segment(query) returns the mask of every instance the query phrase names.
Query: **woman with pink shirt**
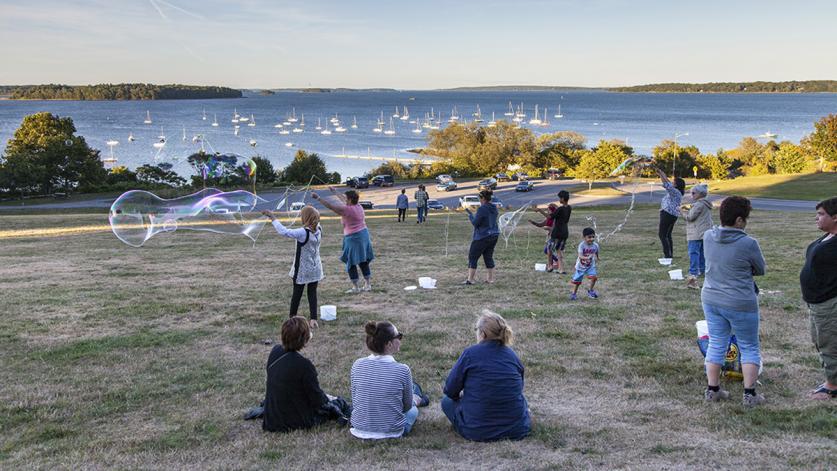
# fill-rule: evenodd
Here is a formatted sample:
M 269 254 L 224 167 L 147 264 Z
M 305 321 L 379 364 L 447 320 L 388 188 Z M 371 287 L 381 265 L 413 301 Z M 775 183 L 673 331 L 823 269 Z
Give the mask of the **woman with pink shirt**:
M 371 272 L 369 264 L 374 258 L 370 237 L 365 221 L 364 209 L 358 204 L 359 198 L 358 192 L 351 190 L 345 192 L 345 196 L 339 195 L 333 187 L 328 188 L 336 197 L 338 202 L 332 202 L 320 197 L 317 193 L 312 193 L 312 198 L 319 201 L 326 207 L 341 216 L 344 237 L 343 242 L 343 252 L 340 260 L 346 263 L 346 268 L 353 286 L 346 293 L 358 293 L 362 291 L 371 291 Z M 363 276 L 365 281 L 363 287 L 359 285 L 358 266 Z

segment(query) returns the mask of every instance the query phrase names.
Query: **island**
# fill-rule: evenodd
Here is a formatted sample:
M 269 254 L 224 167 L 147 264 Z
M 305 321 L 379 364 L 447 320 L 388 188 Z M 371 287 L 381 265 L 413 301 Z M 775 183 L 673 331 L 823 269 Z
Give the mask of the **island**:
M 123 83 L 121 84 L 102 84 L 77 86 L 57 84 L 6 86 L 0 86 L 0 95 L 13 100 L 164 100 L 195 99 L 242 98 L 242 91 L 225 87 L 172 84 L 161 85 L 138 83 Z
M 607 90 L 615 92 L 675 93 L 830 93 L 837 92 L 837 81 L 829 80 L 812 80 L 805 81 L 767 82 L 763 81 L 751 82 L 724 82 L 702 83 L 665 83 L 609 88 Z

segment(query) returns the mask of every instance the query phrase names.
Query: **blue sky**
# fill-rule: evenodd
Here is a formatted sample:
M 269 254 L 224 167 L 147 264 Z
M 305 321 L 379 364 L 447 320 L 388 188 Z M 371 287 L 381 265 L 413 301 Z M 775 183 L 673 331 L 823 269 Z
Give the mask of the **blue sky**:
M 304 0 L 0 0 L 0 84 L 133 82 L 211 84 L 239 87 L 380 87 L 426 89 L 460 86 L 510 84 L 608 86 L 666 82 L 837 79 L 836 39 L 837 1 L 723 1 L 531 0 L 509 1 L 485 0 L 358 1 Z

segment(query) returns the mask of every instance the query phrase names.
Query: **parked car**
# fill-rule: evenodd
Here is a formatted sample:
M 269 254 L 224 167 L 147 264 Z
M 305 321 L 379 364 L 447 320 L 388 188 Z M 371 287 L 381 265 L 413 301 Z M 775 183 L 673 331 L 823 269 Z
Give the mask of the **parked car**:
M 534 189 L 534 182 L 525 180 L 524 181 L 520 181 L 516 186 L 515 191 L 518 192 L 526 192 L 530 191 Z
M 302 210 L 305 206 L 306 204 L 303 202 L 293 202 L 290 207 L 291 211 L 298 211 Z
M 489 178 L 479 182 L 478 188 L 480 192 L 481 191 L 486 189 L 495 190 L 497 186 L 497 180 L 493 178 Z
M 494 178 L 499 182 L 506 181 L 510 181 L 510 177 L 505 173 L 497 173 Z
M 353 183 L 351 186 L 354 188 L 368 188 L 369 186 L 369 179 L 366 177 L 354 177 L 353 179 Z
M 452 181 L 454 179 L 450 176 L 452 175 L 445 174 L 441 174 L 443 175 L 438 175 L 436 178 L 437 183 L 443 183 L 448 181 Z
M 375 186 L 386 187 L 390 187 L 394 185 L 394 179 L 392 175 L 377 175 L 372 180 L 372 184 Z
M 491 204 L 493 204 L 497 209 L 501 209 L 505 208 L 505 206 L 503 202 L 499 199 L 495 197 L 492 197 Z
M 457 183 L 451 180 L 444 183 L 440 183 L 435 187 L 439 191 L 450 191 L 458 189 L 457 188 Z
M 468 195 L 459 198 L 459 204 L 463 209 L 468 208 L 476 208 L 480 206 L 480 201 L 479 196 L 475 195 Z
M 374 206 L 372 202 L 368 200 L 360 200 L 358 204 L 364 209 L 373 209 Z
M 347 187 L 353 187 L 354 185 L 354 179 L 353 177 L 349 177 L 344 182 Z
M 429 209 L 438 210 L 443 210 L 447 209 L 439 200 L 435 199 L 428 199 L 427 202 L 427 206 Z
M 517 172 L 512 175 L 512 180 L 517 181 L 521 181 L 528 180 L 529 178 L 528 174 L 527 174 L 523 172 Z
M 555 180 L 560 179 L 563 174 L 562 170 L 551 168 L 544 173 L 544 178 L 551 180 Z

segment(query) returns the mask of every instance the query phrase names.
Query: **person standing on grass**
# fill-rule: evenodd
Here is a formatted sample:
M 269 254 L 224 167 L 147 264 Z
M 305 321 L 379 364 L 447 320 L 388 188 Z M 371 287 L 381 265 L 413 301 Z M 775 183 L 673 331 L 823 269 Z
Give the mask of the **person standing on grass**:
M 837 398 L 837 197 L 833 197 L 816 204 L 816 226 L 826 234 L 811 243 L 806 250 L 806 260 L 800 274 L 800 281 L 802 296 L 808 307 L 810 316 L 810 327 L 812 340 L 818 352 L 825 375 L 825 382 L 810 392 L 810 399 L 824 400 Z
M 403 437 L 411 432 L 419 414 L 418 407 L 423 407 L 429 404 L 429 399 L 413 381 L 410 368 L 405 364 L 396 362 L 393 355 L 399 352 L 403 336 L 392 323 L 385 321 L 376 322 L 370 321 L 365 324 L 366 344 L 372 354 L 355 361 L 351 369 L 351 392 L 353 404 L 350 433 L 354 436 L 363 439 L 382 439 Z
M 553 272 L 557 264 L 557 273 L 561 274 L 565 274 L 563 260 L 563 252 L 566 242 L 569 237 L 568 223 L 572 209 L 568 202 L 570 195 L 566 190 L 561 190 L 558 194 L 560 206 L 553 213 L 548 213 L 541 209 L 537 209 L 538 212 L 552 220 L 552 227 L 548 244 L 547 243 L 550 262 L 553 256 L 557 259 L 555 263 L 548 263 L 547 268 L 547 272 Z
M 685 181 L 680 178 L 674 178 L 673 184 L 662 170 L 655 168 L 661 180 L 666 193 L 661 202 L 660 218 L 658 232 L 658 236 L 661 242 L 663 251 L 663 257 L 669 259 L 673 258 L 673 241 L 672 236 L 673 228 L 680 215 L 679 207 L 681 203 L 682 197 L 685 192 Z
M 396 207 L 398 211 L 398 222 L 404 222 L 406 219 L 406 214 L 409 204 L 407 195 L 405 194 L 406 190 L 401 188 L 401 193 L 397 196 Z
M 524 395 L 524 367 L 512 348 L 513 330 L 499 314 L 485 310 L 476 323 L 477 343 L 465 349 L 451 370 L 445 383 L 441 408 L 457 433 L 468 440 L 479 441 L 492 441 L 506 439 L 519 440 L 530 434 L 531 424 L 527 401 Z
M 731 332 L 735 333 L 739 346 L 744 386 L 743 405 L 748 408 L 766 403 L 766 398 L 755 390 L 761 360 L 759 338 L 759 309 L 756 286 L 753 277 L 765 275 L 766 264 L 758 242 L 744 231 L 752 208 L 748 198 L 733 195 L 723 200 L 720 209 L 721 226 L 705 231 L 704 244 L 707 270 L 701 296 L 702 305 L 709 332 L 709 342 L 705 362 L 707 381 L 704 400 L 711 402 L 729 398 L 729 392 L 720 389 L 720 375 L 727 351 Z
M 551 233 L 554 221 L 550 216 L 557 210 L 558 206 L 551 202 L 547 207 L 547 213 L 545 214 L 535 206 L 535 210 L 542 214 L 544 214 L 545 218 L 542 222 L 537 222 L 530 219 L 527 221 L 536 227 L 540 227 L 547 231 L 547 234 L 543 252 L 547 257 L 547 263 L 546 265 L 549 270 L 557 260 L 554 254 L 550 251 L 549 244 L 551 237 Z
M 690 263 L 689 270 L 689 276 L 686 284 L 688 288 L 699 289 L 698 277 L 705 273 L 705 260 L 703 242 L 703 234 L 712 227 L 712 203 L 707 200 L 708 188 L 706 184 L 698 184 L 691 188 L 690 193 L 692 201 L 691 206 L 683 205 L 679 208 L 685 213 L 683 216 L 686 222 L 687 243 Z
M 577 292 L 585 276 L 590 282 L 590 286 L 588 290 L 588 297 L 595 299 L 599 297 L 598 293 L 594 289 L 598 278 L 597 267 L 599 260 L 599 246 L 595 239 L 596 235 L 594 229 L 589 227 L 582 230 L 584 239 L 579 245 L 577 251 L 578 255 L 575 267 L 575 272 L 570 283 L 574 285 L 573 291 L 570 296 L 571 301 L 577 300 Z
M 320 202 L 325 206 L 340 216 L 343 227 L 343 252 L 340 259 L 346 264 L 346 269 L 353 287 L 345 292 L 354 294 L 364 291 L 371 291 L 371 271 L 369 264 L 374 258 L 369 232 L 365 222 L 365 214 L 363 208 L 358 204 L 359 198 L 358 192 L 354 190 L 347 190 L 342 197 L 333 187 L 329 187 L 330 192 L 337 197 L 338 202 L 331 202 L 321 197 L 316 193 L 312 193 L 312 198 Z M 358 266 L 363 276 L 365 281 L 364 286 L 359 285 Z
M 487 271 L 486 283 L 495 283 L 495 263 L 493 257 L 494 250 L 500 233 L 498 223 L 498 211 L 495 205 L 490 202 L 494 193 L 490 190 L 484 190 L 479 193 L 480 206 L 474 215 L 468 207 L 464 208 L 474 228 L 473 236 L 468 255 L 468 277 L 462 284 L 469 285 L 474 285 L 478 260 L 482 257 Z
M 322 235 L 322 230 L 319 224 L 320 216 L 319 212 L 311 206 L 307 205 L 300 212 L 302 227 L 294 229 L 287 228 L 269 211 L 263 211 L 264 215 L 270 219 L 275 229 L 281 235 L 296 240 L 296 253 L 289 274 L 293 281 L 293 289 L 290 307 L 289 318 L 297 315 L 303 291 L 307 289 L 307 294 L 311 328 L 317 328 L 318 311 L 317 292 L 318 282 L 324 278 L 320 254 L 320 243 Z
M 428 193 L 427 193 L 423 184 L 418 184 L 418 190 L 414 194 L 414 198 L 416 202 L 417 214 L 417 224 L 425 223 L 427 212 L 427 202 L 429 198 Z

